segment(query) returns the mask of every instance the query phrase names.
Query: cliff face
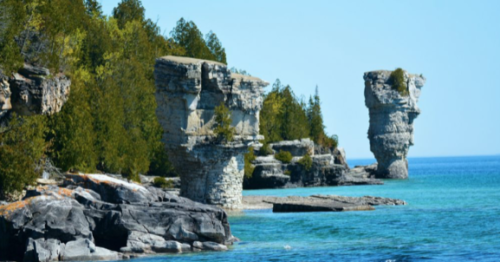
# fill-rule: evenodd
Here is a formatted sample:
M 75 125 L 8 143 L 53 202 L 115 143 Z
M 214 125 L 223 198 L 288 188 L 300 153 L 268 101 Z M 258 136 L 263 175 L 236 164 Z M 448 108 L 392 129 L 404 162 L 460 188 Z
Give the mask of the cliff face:
M 50 115 L 59 112 L 69 97 L 71 81 L 63 74 L 58 74 L 55 76 L 50 76 L 49 70 L 45 68 L 33 66 L 25 64 L 23 68 L 9 77 L 0 74 L 0 119 L 7 115 L 10 110 L 20 115 L 46 114 Z
M 413 121 L 420 113 L 417 103 L 423 86 L 425 82 L 425 78 L 405 72 L 404 76 L 406 85 L 409 92 L 409 96 L 403 96 L 396 90 L 392 89 L 390 78 L 391 71 L 372 71 L 364 73 L 365 87 L 365 103 L 369 110 L 370 122 L 368 133 L 368 137 L 370 141 L 370 148 L 378 162 L 376 174 L 376 178 L 398 178 L 403 179 L 408 177 L 408 165 L 406 157 L 410 146 L 413 145 Z
M 238 208 L 241 202 L 241 196 L 244 164 L 243 155 L 246 151 L 249 144 L 261 139 L 259 135 L 259 112 L 262 106 L 262 98 L 263 88 L 269 84 L 257 78 L 235 74 L 231 74 L 226 65 L 216 62 L 190 58 L 169 56 L 156 59 L 155 70 L 157 109 L 158 119 L 164 131 L 162 138 L 171 161 L 181 176 L 181 195 L 200 202 L 219 205 L 228 208 Z M 231 110 L 233 125 L 236 131 L 234 141 L 227 144 L 216 143 L 213 132 L 214 124 L 214 108 L 223 103 Z

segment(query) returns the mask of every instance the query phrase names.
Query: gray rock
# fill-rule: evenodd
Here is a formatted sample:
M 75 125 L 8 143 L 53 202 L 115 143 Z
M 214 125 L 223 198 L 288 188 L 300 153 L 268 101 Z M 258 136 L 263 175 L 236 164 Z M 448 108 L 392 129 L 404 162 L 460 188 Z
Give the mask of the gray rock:
M 331 195 L 315 195 L 308 197 L 300 197 L 296 196 L 284 197 L 261 197 L 261 201 L 273 204 L 273 212 L 323 212 L 328 211 L 332 212 L 349 211 L 363 211 L 374 210 L 373 206 L 380 205 L 406 205 L 406 202 L 401 200 L 395 199 L 368 196 L 360 197 L 346 197 Z
M 313 155 L 315 146 L 313 141 L 308 138 L 302 138 L 304 139 L 289 141 L 282 141 L 270 144 L 271 148 L 276 152 L 278 152 L 281 150 L 290 152 L 293 156 L 297 157 L 301 157 L 305 155 L 305 154 L 309 154 Z
M 249 179 L 245 179 L 244 184 L 244 189 L 252 189 L 275 188 L 280 188 L 285 186 L 290 180 L 290 176 L 284 175 L 281 161 L 276 160 L 271 154 L 271 156 L 257 157 L 253 164 L 255 168 L 252 177 Z
M 157 252 L 183 252 L 191 250 L 190 242 L 197 241 L 208 241 L 224 244 L 230 244 L 236 240 L 231 233 L 226 213 L 219 208 L 198 203 L 188 199 L 174 195 L 160 189 L 149 190 L 139 185 L 96 176 L 86 175 L 78 178 L 74 175 L 68 175 L 68 181 L 87 181 L 86 183 L 77 183 L 82 187 L 77 187 L 73 182 L 69 183 L 70 188 L 61 188 L 53 185 L 37 187 L 28 191 L 24 200 L 0 206 L 0 244 L 0 260 L 42 260 L 55 256 L 58 251 L 65 260 L 80 260 L 118 259 L 121 255 L 118 251 L 125 252 L 129 255 Z M 146 198 L 152 198 L 148 203 Z M 112 196 L 119 198 L 113 200 Z
M 64 251 L 61 257 L 61 261 L 66 261 L 99 260 L 118 260 L 122 258 L 119 253 L 100 247 L 96 247 L 94 243 L 88 239 L 79 239 L 77 240 L 68 242 L 65 246 Z
M 55 239 L 35 239 L 29 238 L 28 242 L 24 256 L 24 261 L 35 261 L 39 262 L 52 261 L 58 261 L 60 257 L 64 251 L 66 245 Z
M 408 177 L 408 163 L 406 159 L 410 145 L 413 145 L 413 123 L 415 118 L 420 114 L 420 110 L 417 105 L 421 90 L 426 80 L 421 76 L 413 75 L 405 72 L 405 78 L 409 93 L 409 96 L 403 96 L 391 87 L 390 78 L 391 71 L 381 71 L 370 71 L 364 74 L 365 86 L 365 105 L 369 108 L 370 124 L 368 132 L 368 137 L 370 141 L 370 148 L 378 162 L 378 166 L 376 174 L 377 178 L 398 178 L 403 179 Z
M 193 249 L 205 250 L 212 251 L 224 251 L 228 250 L 227 246 L 217 243 L 208 241 L 206 242 L 202 242 L 197 241 L 193 242 Z
M 229 208 L 238 208 L 241 203 L 244 161 L 243 156 L 249 145 L 262 138 L 259 134 L 259 112 L 262 106 L 262 100 L 263 88 L 267 83 L 257 78 L 235 74 L 231 74 L 226 65 L 212 61 L 182 57 L 167 56 L 157 59 L 155 66 L 156 98 L 158 106 L 156 111 L 158 119 L 164 131 L 162 139 L 166 146 L 166 150 L 172 163 L 180 174 L 181 182 L 181 195 L 199 202 L 213 204 Z M 235 141 L 227 144 L 222 143 L 215 138 L 213 131 L 215 123 L 214 116 L 214 109 L 223 102 L 231 111 L 232 117 L 232 125 L 235 129 Z
M 12 76 L 9 80 L 10 89 L 12 93 L 10 101 L 13 111 L 21 115 L 45 114 L 50 115 L 59 112 L 68 99 L 70 91 L 71 80 L 63 74 L 58 74 L 54 76 L 49 76 L 49 71 L 45 68 L 32 66 L 25 63 L 25 66 Z

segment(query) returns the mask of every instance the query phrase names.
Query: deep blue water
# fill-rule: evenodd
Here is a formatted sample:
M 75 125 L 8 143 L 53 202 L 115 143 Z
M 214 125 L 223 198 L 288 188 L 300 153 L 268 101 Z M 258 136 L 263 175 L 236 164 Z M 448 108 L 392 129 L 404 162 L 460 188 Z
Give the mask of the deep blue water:
M 136 261 L 159 261 L 417 261 L 422 260 L 445 261 L 500 261 L 500 156 L 483 156 L 479 157 L 415 158 L 409 159 L 410 179 L 401 181 L 385 181 L 385 185 L 379 186 L 328 187 L 270 190 L 245 191 L 243 195 L 273 195 L 277 196 L 323 194 L 335 194 L 349 196 L 371 195 L 403 199 L 410 205 L 396 207 L 380 206 L 374 211 L 307 213 L 289 213 L 273 214 L 271 210 L 249 211 L 229 217 L 233 234 L 243 240 L 224 252 L 211 252 L 151 257 Z M 350 160 L 350 165 L 371 164 L 366 160 Z

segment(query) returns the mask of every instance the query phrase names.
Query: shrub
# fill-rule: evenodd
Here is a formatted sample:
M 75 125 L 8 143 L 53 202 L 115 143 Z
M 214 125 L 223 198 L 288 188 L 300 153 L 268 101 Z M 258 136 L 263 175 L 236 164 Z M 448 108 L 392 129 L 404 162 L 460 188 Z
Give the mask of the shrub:
M 171 180 L 167 180 L 163 177 L 156 177 L 155 179 L 154 177 L 153 184 L 154 186 L 160 188 L 173 188 L 173 181 Z
M 302 166 L 306 171 L 309 171 L 311 168 L 313 164 L 313 163 L 312 159 L 310 155 L 306 153 L 298 162 L 298 164 Z
M 252 163 L 255 159 L 256 158 L 254 154 L 254 149 L 251 145 L 248 149 L 248 151 L 245 155 L 244 153 L 244 174 L 247 179 L 251 178 L 254 170 L 255 168 L 252 164 Z
M 389 80 L 391 84 L 393 89 L 398 91 L 399 92 L 401 96 L 408 96 L 409 94 L 407 86 L 405 81 L 404 74 L 404 70 L 400 68 L 395 69 L 390 75 Z
M 291 171 L 289 170 L 285 170 L 284 173 L 284 175 L 286 175 L 290 176 L 291 175 Z
M 37 178 L 41 175 L 44 153 L 47 147 L 44 137 L 46 129 L 45 124 L 46 116 L 17 117 L 15 113 L 10 122 L 6 132 L 0 134 L 0 197 L 4 197 L 9 194 L 21 191 L 25 186 L 34 184 Z
M 265 143 L 264 143 L 260 149 L 259 152 L 260 155 L 267 156 L 273 154 L 273 150 L 271 148 L 269 144 Z
M 284 163 L 290 163 L 292 159 L 293 158 L 291 153 L 288 151 L 281 150 L 276 154 L 275 155 L 275 159 L 276 159 Z
M 214 132 L 216 135 L 219 141 L 222 141 L 229 142 L 233 140 L 234 132 L 235 132 L 234 128 L 230 126 L 232 122 L 230 110 L 225 106 L 223 102 L 221 102 L 221 104 L 215 108 L 215 127 Z

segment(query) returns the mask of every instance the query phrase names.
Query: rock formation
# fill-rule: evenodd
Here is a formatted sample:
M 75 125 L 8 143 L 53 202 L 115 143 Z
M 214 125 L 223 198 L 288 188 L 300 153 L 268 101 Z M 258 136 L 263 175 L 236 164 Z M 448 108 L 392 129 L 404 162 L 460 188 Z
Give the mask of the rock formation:
M 49 186 L 39 186 L 32 190 L 28 190 L 25 198 L 21 201 L 0 205 L 0 256 L 0 260 L 23 261 L 92 260 L 116 260 L 143 254 L 174 252 L 174 253 L 203 250 L 227 250 L 226 246 L 236 240 L 231 233 L 225 212 L 219 208 L 198 203 L 157 188 L 146 188 L 138 184 L 130 183 L 103 175 L 66 174 L 65 187 Z
M 333 195 L 313 195 L 308 197 L 298 196 L 279 197 L 271 196 L 244 196 L 244 203 L 247 209 L 265 209 L 272 208 L 274 212 L 332 212 L 355 211 L 365 211 L 376 210 L 373 206 L 384 205 L 406 205 L 407 203 L 403 200 L 371 196 L 355 197 L 349 197 Z
M 406 157 L 410 146 L 413 145 L 413 121 L 420 114 L 420 110 L 417 105 L 418 99 L 420 95 L 421 89 L 425 82 L 424 77 L 404 72 L 404 78 L 409 95 L 405 96 L 401 95 L 397 90 L 393 89 L 390 77 L 392 71 L 372 71 L 364 74 L 365 86 L 365 103 L 369 110 L 370 122 L 368 133 L 368 137 L 370 141 L 370 148 L 378 162 L 376 177 L 381 178 L 398 178 L 403 179 L 408 177 L 408 165 Z
M 257 156 L 253 163 L 255 168 L 251 178 L 244 180 L 244 189 L 284 188 L 291 187 L 306 187 L 329 186 L 354 185 L 375 185 L 384 184 L 380 180 L 369 177 L 364 174 L 351 172 L 345 159 L 345 151 L 341 148 L 337 148 L 332 151 L 324 148 L 320 148 L 316 145 L 309 138 L 298 140 L 277 142 L 269 145 L 275 153 L 281 150 L 290 152 L 293 158 L 291 163 L 283 163 L 275 159 L 274 155 L 264 156 Z M 310 169 L 306 169 L 297 162 L 306 154 L 310 154 L 312 161 L 312 165 Z M 259 146 L 254 149 L 258 152 Z M 319 152 L 322 154 L 315 154 Z
M 10 77 L 5 76 L 0 71 L 0 120 L 6 116 L 9 111 L 22 115 L 45 114 L 49 115 L 59 112 L 69 97 L 71 81 L 64 74 L 60 73 L 51 77 L 49 70 L 45 68 L 24 64 L 24 66 Z
M 218 205 L 228 208 L 238 208 L 241 202 L 244 160 L 243 155 L 250 144 L 263 138 L 259 135 L 259 112 L 262 106 L 262 98 L 263 88 L 269 84 L 255 77 L 231 74 L 226 65 L 217 62 L 190 58 L 167 56 L 156 60 L 155 71 L 157 110 L 158 119 L 164 131 L 162 140 L 165 144 L 169 158 L 175 167 L 181 178 L 181 195 L 200 202 Z M 213 133 L 214 123 L 214 109 L 223 102 L 231 111 L 232 117 L 232 125 L 235 129 L 235 141 L 225 144 L 217 142 Z

